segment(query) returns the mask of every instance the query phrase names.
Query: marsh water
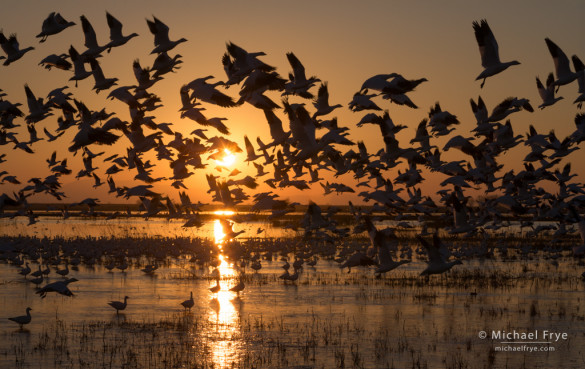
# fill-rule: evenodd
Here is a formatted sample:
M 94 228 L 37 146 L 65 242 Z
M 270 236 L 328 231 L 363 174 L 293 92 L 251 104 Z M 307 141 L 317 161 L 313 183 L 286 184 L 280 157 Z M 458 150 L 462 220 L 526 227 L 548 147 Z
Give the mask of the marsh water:
M 331 258 L 319 258 L 315 266 L 304 265 L 296 282 L 285 282 L 279 278 L 286 256 L 292 265 L 294 254 L 261 256 L 259 271 L 223 260 L 219 266 L 221 290 L 215 294 L 208 289 L 215 285 L 212 266 L 196 262 L 187 255 L 165 257 L 155 272 L 147 274 L 141 270 L 150 261 L 145 257 L 127 258 L 131 265 L 124 271 L 106 269 L 104 263 L 72 267 L 68 276 L 79 280 L 68 285 L 75 296 L 70 297 L 49 293 L 45 299 L 36 294 L 36 286 L 18 273 L 19 268 L 4 261 L 0 263 L 0 368 L 233 368 L 335 368 L 412 368 L 582 368 L 585 364 L 585 310 L 582 299 L 585 288 L 581 275 L 585 267 L 567 252 L 550 253 L 536 252 L 524 257 L 479 259 L 470 258 L 443 275 L 419 277 L 426 263 L 415 255 L 412 261 L 376 279 L 372 269 L 352 268 L 350 274 Z M 155 223 L 134 222 L 134 224 L 114 223 L 130 233 L 143 229 L 145 239 L 156 239 Z M 38 237 L 60 233 L 59 224 L 42 220 L 27 230 Z M 27 306 L 32 308 L 32 321 L 22 328 L 5 318 L 23 315 Z M 101 222 L 77 220 L 81 236 L 94 233 Z M 122 299 L 129 296 L 127 308 L 118 314 L 107 302 Z M 63 280 L 55 271 L 55 265 L 43 284 Z M 192 291 L 195 305 L 188 311 L 180 303 L 188 299 Z M 241 280 L 246 288 L 238 294 L 229 290 Z M 198 230 L 200 237 L 212 237 L 213 228 Z M 287 230 L 269 229 L 267 233 L 284 237 Z M 245 230 L 251 234 L 264 224 L 249 224 Z M 38 264 L 27 260 L 34 272 Z M 8 234 L 6 222 L 1 230 Z M 85 247 L 93 247 L 89 238 Z M 484 331 L 488 338 L 480 338 Z

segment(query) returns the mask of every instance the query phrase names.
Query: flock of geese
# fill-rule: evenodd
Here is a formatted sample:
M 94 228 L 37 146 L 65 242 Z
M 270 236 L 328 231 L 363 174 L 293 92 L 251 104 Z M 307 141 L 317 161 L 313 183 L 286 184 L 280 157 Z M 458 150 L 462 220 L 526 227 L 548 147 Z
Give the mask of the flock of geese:
M 0 212 L 7 217 L 25 216 L 32 225 L 38 220 L 27 199 L 37 194 L 47 194 L 62 202 L 67 196 L 61 189 L 61 178 L 74 175 L 68 161 L 75 159 L 83 166 L 75 178 L 90 178 L 95 189 L 107 184 L 110 193 L 127 200 L 140 200 L 145 218 L 161 215 L 185 219 L 184 227 L 200 227 L 203 223 L 198 214 L 204 204 L 191 202 L 184 181 L 226 154 L 244 152 L 236 142 L 227 138 L 231 131 L 226 118 L 210 116 L 206 107 L 234 108 L 247 103 L 264 113 L 271 141 L 243 137 L 247 162 L 253 164 L 257 175 L 240 177 L 237 169 L 224 176 L 205 174 L 213 201 L 227 208 L 251 201 L 253 211 L 268 211 L 272 220 L 294 211 L 297 205 L 279 197 L 278 191 L 290 187 L 303 190 L 318 182 L 326 194 L 358 193 L 362 201 L 374 204 L 365 210 L 348 203 L 357 223 L 354 232 L 369 232 L 374 253 L 354 253 L 341 266 L 377 265 L 376 274 L 388 272 L 410 260 L 393 261 L 393 229 L 377 230 L 371 217 L 380 212 L 393 217 L 401 227 L 409 227 L 403 215 L 415 213 L 422 228 L 419 241 L 427 251 L 429 262 L 422 275 L 443 273 L 461 261 L 449 261 L 448 249 L 436 233 L 427 232 L 427 224 L 441 216 L 449 233 L 467 235 L 500 229 L 516 219 L 535 236 L 546 230 L 559 237 L 571 232 L 576 223 L 585 245 L 585 222 L 579 212 L 585 201 L 585 190 L 568 163 L 560 164 L 585 141 L 585 114 L 576 112 L 574 132 L 558 139 L 554 131 L 543 133 L 531 125 L 526 135 L 516 135 L 510 117 L 520 111 L 535 112 L 529 98 L 509 97 L 489 110 L 481 96 L 469 101 L 477 124 L 468 135 L 458 134 L 459 119 L 436 103 L 416 127 L 416 134 L 409 142 L 399 141 L 396 135 L 407 126 L 393 123 L 389 110 L 379 107 L 385 101 L 413 109 L 419 108 L 409 96 L 427 78 L 409 79 L 398 73 L 378 74 L 366 79 L 347 106 L 351 111 L 364 113 L 354 126 L 378 125 L 385 146 L 373 154 L 364 143 L 350 140 L 350 128 L 342 126 L 332 114 L 343 106 L 329 103 L 328 83 L 307 74 L 299 58 L 292 52 L 285 54 L 292 70 L 285 78 L 261 59 L 265 52 L 250 52 L 229 41 L 222 59 L 225 81 L 207 75 L 177 86 L 180 98 L 179 117 L 197 123 L 188 135 L 177 131 L 172 123 L 158 121 L 151 113 L 163 105 L 161 98 L 153 91 L 159 81 L 180 68 L 182 55 L 171 53 L 187 39 L 171 37 L 169 26 L 155 17 L 146 21 L 150 32 L 154 37 L 153 64 L 144 68 L 137 58 L 131 65 L 137 83 L 118 87 L 118 79 L 107 75 L 98 62 L 139 35 L 135 33 L 125 34 L 122 23 L 106 12 L 110 41 L 101 44 L 87 16 L 79 17 L 85 41 L 80 51 L 72 45 L 61 53 L 48 55 L 38 63 L 44 68 L 64 71 L 70 78 L 42 98 L 33 93 L 34 86 L 25 84 L 26 110 L 0 89 L 0 146 L 11 148 L 17 155 L 0 154 L 0 161 L 29 159 L 39 142 L 54 142 L 56 149 L 47 161 L 50 174 L 44 178 L 34 177 L 25 181 L 5 171 L 0 171 L 0 184 L 24 185 L 12 194 L 0 195 Z M 537 108 L 546 109 L 560 101 L 559 90 L 577 84 L 578 94 L 574 101 L 579 110 L 585 100 L 585 67 L 575 54 L 570 59 L 556 43 L 546 37 L 545 42 L 554 62 L 554 73 L 549 74 L 544 85 L 537 76 L 536 83 L 542 102 Z M 478 75 L 481 85 L 520 62 L 501 62 L 497 40 L 486 20 L 472 23 L 484 70 Z M 348 235 L 350 230 L 338 226 L 334 219 L 336 209 L 331 206 L 325 214 L 316 204 L 310 204 L 300 227 L 308 237 L 332 242 Z M 75 96 L 67 82 L 76 85 L 92 76 L 96 94 L 105 93 L 128 111 L 127 115 L 92 108 Z M 37 37 L 40 43 L 48 43 L 77 25 L 54 12 L 46 18 Z M 21 47 L 15 35 L 0 34 L 5 67 L 31 56 L 34 47 Z M 522 171 L 506 170 L 499 160 L 521 143 L 529 149 Z M 443 174 L 437 199 L 421 192 L 422 172 Z M 78 214 L 96 217 L 99 199 L 89 197 L 75 204 L 87 208 Z M 180 204 L 175 204 L 168 195 L 154 191 L 153 183 L 165 183 L 179 192 Z M 118 172 L 134 173 L 135 187 L 115 185 Z M 326 171 L 335 177 L 350 176 L 358 183 L 353 187 L 344 182 L 328 182 L 319 176 Z M 127 151 L 107 154 L 99 148 L 125 142 Z M 472 203 L 465 190 L 482 189 L 487 196 Z M 67 295 L 69 279 L 45 289 Z M 442 154 L 457 149 L 459 160 L 443 161 Z M 127 297 L 123 301 L 109 303 L 117 312 L 126 308 Z M 267 191 L 247 194 L 259 187 L 259 180 L 271 188 Z M 165 166 L 173 173 L 166 178 L 155 175 Z M 30 321 L 29 309 L 26 316 L 12 319 L 21 325 Z M 556 193 L 543 189 L 544 182 L 558 186 Z M 281 279 L 294 281 L 299 276 L 286 272 Z M 555 226 L 540 227 L 539 220 L 553 221 Z M 64 219 L 72 215 L 67 205 L 62 207 Z M 442 149 L 436 145 L 440 138 L 449 138 Z M 240 89 L 235 97 L 226 89 L 236 86 Z M 193 306 L 193 298 L 182 303 L 186 310 Z M 585 254 L 585 247 L 578 245 L 573 252 Z M 118 212 L 106 215 L 110 219 L 126 215 Z M 40 137 L 37 130 L 42 124 L 45 137 Z M 98 173 L 98 161 L 107 168 Z M 229 239 L 238 236 L 230 227 Z M 62 150 L 69 137 L 68 150 Z

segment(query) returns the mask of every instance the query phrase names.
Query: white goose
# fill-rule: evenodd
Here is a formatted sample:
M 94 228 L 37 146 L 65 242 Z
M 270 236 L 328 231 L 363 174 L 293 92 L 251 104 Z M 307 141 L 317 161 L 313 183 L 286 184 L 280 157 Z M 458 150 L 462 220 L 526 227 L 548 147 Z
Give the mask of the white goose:
M 99 64 L 96 59 L 92 58 L 89 60 L 90 64 L 95 83 L 93 89 L 98 93 L 103 90 L 106 90 L 117 84 L 118 78 L 105 78 L 104 74 Z
M 116 309 L 116 313 L 119 314 L 119 311 L 124 310 L 126 309 L 127 305 L 127 299 L 130 297 L 126 296 L 124 298 L 124 302 L 116 301 L 114 301 L 108 302 L 108 306 L 109 305 L 115 309 Z
M 79 281 L 75 278 L 70 278 L 63 281 L 59 281 L 48 284 L 36 292 L 38 294 L 43 298 L 45 298 L 47 293 L 51 292 L 55 292 L 64 296 L 68 296 L 70 297 L 74 295 L 70 289 L 68 288 L 68 284 L 74 282 Z
M 578 104 L 579 110 L 582 106 L 582 105 L 585 100 L 585 66 L 581 60 L 575 55 L 572 58 L 575 69 L 578 76 L 578 89 L 579 95 L 573 103 Z
M 229 289 L 229 291 L 236 292 L 236 293 L 239 298 L 239 293 L 245 289 L 245 285 L 241 276 L 239 282 L 239 283 Z
M 189 312 L 194 305 L 193 293 L 191 290 L 190 295 L 190 299 L 186 300 L 182 302 L 181 301 L 181 305 L 185 308 L 186 311 L 188 308 Z
M 35 47 L 28 47 L 24 49 L 20 49 L 17 39 L 15 34 L 10 35 L 8 39 L 7 39 L 2 31 L 0 31 L 0 45 L 6 55 L 5 62 L 4 60 L 3 65 L 7 66 L 12 63 L 20 59 L 25 54 L 29 51 L 33 50 Z
M 454 265 L 463 264 L 459 259 L 451 262 L 446 262 L 448 251 L 445 246 L 441 241 L 436 232 L 433 236 L 433 245 L 429 244 L 426 240 L 419 235 L 416 236 L 426 250 L 428 255 L 427 268 L 419 275 L 426 276 L 433 274 L 441 274 L 451 269 Z
M 572 72 L 570 68 L 570 63 L 569 59 L 565 53 L 563 52 L 561 48 L 548 38 L 545 38 L 545 41 L 550 52 L 553 58 L 555 68 L 556 80 L 554 81 L 554 85 L 557 86 L 557 93 L 559 86 L 568 84 L 572 82 L 579 77 L 577 72 Z
M 366 216 L 364 219 L 371 243 L 377 251 L 378 255 L 378 266 L 375 270 L 375 275 L 379 276 L 384 273 L 388 272 L 412 260 L 406 260 L 394 261 L 390 253 L 390 247 L 392 242 L 396 240 L 396 237 L 391 229 L 386 229 L 382 231 L 378 231 L 370 218 Z
M 110 29 L 110 41 L 105 47 L 107 48 L 107 52 L 110 53 L 111 49 L 114 47 L 122 46 L 123 45 L 133 38 L 139 35 L 136 33 L 132 33 L 128 35 L 124 36 L 122 33 L 122 23 L 113 16 L 108 12 L 106 12 L 107 22 Z
M 42 26 L 42 30 L 35 38 L 41 38 L 40 43 L 45 42 L 48 36 L 57 34 L 69 27 L 76 25 L 74 22 L 68 22 L 62 17 L 60 13 L 52 12 L 43 22 Z
M 85 41 L 84 45 L 88 48 L 81 55 L 95 58 L 99 56 L 108 46 L 102 46 L 98 44 L 96 34 L 91 24 L 86 17 L 83 15 L 80 17 L 84 34 Z
M 500 61 L 498 44 L 486 20 L 484 19 L 479 22 L 473 21 L 473 26 L 481 57 L 482 65 L 484 69 L 480 75 L 475 79 L 477 80 L 484 79 L 481 85 L 482 89 L 488 77 L 493 76 L 505 70 L 511 66 L 521 64 L 515 60 L 508 62 L 502 62 Z
M 32 316 L 31 318 L 30 311 L 33 310 L 29 307 L 27 307 L 26 310 L 26 315 L 14 317 L 7 318 L 10 320 L 20 325 L 20 329 L 22 329 L 24 324 L 29 324 L 31 321 Z
M 300 96 L 306 98 L 313 98 L 313 96 L 308 90 L 318 82 L 322 81 L 314 76 L 307 79 L 305 73 L 305 69 L 303 65 L 297 57 L 291 52 L 286 54 L 290 64 L 293 69 L 293 73 L 289 73 L 289 78 L 290 82 L 285 83 L 285 94 L 292 94 Z
M 219 81 L 212 84 L 206 82 L 214 77 L 210 75 L 205 77 L 195 79 L 185 86 L 192 91 L 190 98 L 191 100 L 195 98 L 200 100 L 218 105 L 222 107 L 233 107 L 237 105 L 231 97 L 217 90 L 216 86 L 220 85 L 224 85 L 224 82 Z
M 543 110 L 545 107 L 550 106 L 564 98 L 562 97 L 555 97 L 555 89 L 554 85 L 555 81 L 554 78 L 553 73 L 550 73 L 546 81 L 546 87 L 544 87 L 542 83 L 538 77 L 536 77 L 536 82 L 539 94 L 543 102 L 538 107 Z
M 49 116 L 54 115 L 50 111 L 50 107 L 43 102 L 43 98 L 37 98 L 27 84 L 25 84 L 25 91 L 27 98 L 27 103 L 29 110 L 29 114 L 25 117 L 26 123 L 36 123 L 44 119 Z
M 313 120 L 318 116 L 322 115 L 326 115 L 330 113 L 334 110 L 343 106 L 341 104 L 331 105 L 329 103 L 329 97 L 328 86 L 326 82 L 322 83 L 318 90 L 317 98 L 313 101 L 313 105 L 317 110 L 313 115 Z
M 73 63 L 74 71 L 74 75 L 68 80 L 75 81 L 76 88 L 78 81 L 85 79 L 92 75 L 92 70 L 86 70 L 85 65 L 86 58 L 80 55 L 75 48 L 71 45 L 69 49 L 69 55 Z
M 30 269 L 29 264 L 28 262 L 24 264 L 27 265 L 19 271 L 19 274 L 24 276 L 26 279 L 26 275 L 28 275 L 31 271 L 31 267 Z
M 154 36 L 154 41 L 155 47 L 150 54 L 159 54 L 165 52 L 167 52 L 175 47 L 179 44 L 188 41 L 184 38 L 174 41 L 169 40 L 169 27 L 165 24 L 155 17 L 153 17 L 153 21 L 147 19 L 147 22 L 149 29 Z

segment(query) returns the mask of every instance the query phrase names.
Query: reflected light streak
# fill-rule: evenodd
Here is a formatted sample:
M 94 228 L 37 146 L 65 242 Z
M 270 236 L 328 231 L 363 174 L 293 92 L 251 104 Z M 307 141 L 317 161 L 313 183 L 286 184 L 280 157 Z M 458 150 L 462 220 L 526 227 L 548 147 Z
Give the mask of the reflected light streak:
M 230 216 L 235 214 L 235 211 L 229 210 L 218 210 L 213 212 L 213 214 L 217 215 L 221 215 L 223 216 L 227 215 Z
M 220 251 L 222 250 L 222 246 L 221 245 L 223 242 L 225 237 L 225 233 L 223 232 L 223 228 L 219 219 L 216 219 L 214 223 L 214 238 L 215 244 L 219 246 Z
M 219 368 L 229 368 L 235 362 L 242 353 L 242 344 L 237 338 L 241 329 L 239 322 L 240 309 L 242 305 L 242 301 L 238 298 L 234 298 L 233 293 L 229 291 L 232 282 L 237 275 L 237 271 L 225 260 L 224 256 L 220 254 L 219 258 L 221 262 L 217 269 L 221 277 L 219 281 L 221 288 L 217 295 L 209 293 L 211 298 L 210 306 L 213 312 L 210 316 L 210 321 L 214 330 L 214 336 L 221 337 L 209 343 L 214 364 Z

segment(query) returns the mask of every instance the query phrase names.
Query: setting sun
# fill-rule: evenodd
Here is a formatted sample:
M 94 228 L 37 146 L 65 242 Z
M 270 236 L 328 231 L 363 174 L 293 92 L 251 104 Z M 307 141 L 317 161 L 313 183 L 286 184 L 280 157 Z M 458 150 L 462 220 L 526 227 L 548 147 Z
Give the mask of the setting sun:
M 228 149 L 224 149 L 224 151 L 225 155 L 223 156 L 221 160 L 215 160 L 216 164 L 220 166 L 222 166 L 228 168 L 234 165 L 236 160 L 236 155 L 232 153 Z

